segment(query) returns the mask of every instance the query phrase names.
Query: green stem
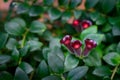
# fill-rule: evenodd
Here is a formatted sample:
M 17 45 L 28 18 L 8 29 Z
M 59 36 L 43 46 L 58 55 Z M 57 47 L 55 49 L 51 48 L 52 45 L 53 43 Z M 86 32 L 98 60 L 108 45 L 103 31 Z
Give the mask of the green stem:
M 61 79 L 64 80 L 65 80 L 65 76 L 64 78 L 63 74 L 61 74 Z
M 118 66 L 120 65 L 117 65 L 114 69 L 112 75 L 111 76 L 111 80 L 113 80 L 114 77 L 116 72 L 117 72 Z
M 30 75 L 30 80 L 32 80 L 34 74 L 34 70 Z
M 21 46 L 21 48 L 23 48 L 25 44 L 26 37 L 29 31 L 29 29 L 26 29 L 26 31 L 23 35 Z M 21 56 L 18 63 L 19 65 L 22 61 L 22 57 Z

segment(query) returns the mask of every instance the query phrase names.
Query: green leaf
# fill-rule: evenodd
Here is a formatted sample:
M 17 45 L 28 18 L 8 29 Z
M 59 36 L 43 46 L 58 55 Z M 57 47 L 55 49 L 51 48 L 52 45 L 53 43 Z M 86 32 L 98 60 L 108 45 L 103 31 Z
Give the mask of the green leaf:
M 92 26 L 88 28 L 81 32 L 80 37 L 82 40 L 87 36 L 94 33 L 97 33 L 97 26 L 93 25 L 95 26 Z
M 100 13 L 96 11 L 89 13 L 89 17 L 94 21 L 96 22 L 96 21 L 100 15 Z
M 106 22 L 106 18 L 104 16 L 100 15 L 99 16 L 96 21 L 97 26 L 98 25 L 102 25 Z
M 111 71 L 109 67 L 105 66 L 100 66 L 96 68 L 95 69 L 93 72 L 94 75 L 98 76 L 103 77 L 111 75 Z
M 0 80 L 13 80 L 13 76 L 9 73 L 5 71 L 1 71 L 3 72 L 0 72 Z
M 87 71 L 88 71 L 88 67 L 86 66 L 82 66 L 75 68 L 68 73 L 68 80 L 79 80 L 86 75 Z
M 82 39 L 84 40 L 88 38 L 89 39 L 91 39 L 97 42 L 97 45 L 99 45 L 102 41 L 104 37 L 104 34 L 90 34 L 84 37 L 86 38 Z
M 101 61 L 101 57 L 98 52 L 92 51 L 94 52 L 89 53 L 89 56 L 84 58 L 83 60 L 86 65 L 89 66 L 101 66 L 102 65 Z
M 38 21 L 33 21 L 31 24 L 30 28 L 30 32 L 34 33 L 38 33 L 38 34 L 42 35 L 43 33 L 46 29 L 46 28 L 45 24 L 42 23 Z
M 40 42 L 36 40 L 29 40 L 26 44 L 30 49 L 31 53 L 33 51 L 40 50 L 43 44 Z
M 25 27 L 26 29 L 24 21 L 21 19 L 17 19 L 19 18 L 15 19 L 14 19 L 9 22 L 5 23 L 5 28 L 6 32 L 12 35 L 19 36 L 21 36 L 25 31 Z
M 50 52 L 50 48 L 43 48 L 42 51 L 44 59 L 47 60 L 48 58 L 48 53 Z
M 20 14 L 27 13 L 29 10 L 30 6 L 28 4 L 24 3 L 19 3 L 17 6 L 16 12 L 18 13 L 16 14 Z
M 101 5 L 102 9 L 105 13 L 109 13 L 111 11 L 113 11 L 111 10 L 115 7 L 116 1 L 117 0 L 112 0 L 106 1 L 108 0 L 103 0 Z
M 27 53 L 30 47 L 26 45 L 24 47 L 20 49 L 20 56 L 22 56 L 22 57 L 27 55 Z
M 61 40 L 57 38 L 53 38 L 50 40 L 49 47 L 51 49 L 52 49 L 57 46 L 57 47 L 61 47 L 61 45 L 59 41 Z
M 4 2 L 8 2 L 8 0 L 4 0 Z
M 0 31 L 0 49 L 3 48 L 7 40 L 8 36 L 9 35 L 5 33 L 1 33 Z
M 68 6 L 69 0 L 58 0 L 59 4 L 60 5 L 64 6 Z
M 120 42 L 119 42 L 116 49 L 119 54 L 120 54 Z
M 55 0 L 43 0 L 44 4 L 47 5 L 52 5 L 54 1 Z
M 14 80 L 29 80 L 28 76 L 27 75 L 21 68 L 17 67 L 15 73 Z
M 49 71 L 47 63 L 43 60 L 42 60 L 38 67 L 36 71 L 36 78 L 39 79 L 40 79 L 47 76 L 48 74 L 49 76 Z
M 10 21 L 18 23 L 22 28 L 23 26 L 24 30 L 26 28 L 26 24 L 24 20 L 20 18 L 15 18 Z
M 113 36 L 120 36 L 120 27 L 118 26 L 113 26 L 112 28 L 112 32 Z
M 17 43 L 16 39 L 12 38 L 10 38 L 7 43 L 6 46 L 7 49 L 12 50 L 16 47 L 18 46 L 18 41 Z
M 69 11 L 65 11 L 62 16 L 62 21 L 65 22 L 69 20 L 72 16 L 72 13 Z
M 119 57 L 120 58 L 120 55 L 117 53 L 116 52 L 112 52 L 105 55 L 103 58 L 104 61 L 110 65 L 112 65 L 112 66 L 116 66 L 118 63 L 115 63 L 113 60 L 115 60 L 116 57 Z M 118 60 L 120 60 L 118 59 Z M 119 62 L 120 62 L 120 61 Z
M 119 22 L 120 24 L 120 18 L 119 20 L 120 17 L 118 16 L 116 17 L 109 17 L 108 19 L 110 24 L 114 25 L 115 26 L 120 26 Z
M 51 75 L 52 76 L 48 76 L 42 79 L 43 80 L 63 80 L 61 78 L 57 76 Z
M 76 67 L 79 63 L 79 59 L 74 56 L 75 55 L 70 54 L 66 56 L 64 64 L 65 68 L 65 71 L 68 71 Z
M 112 30 L 112 26 L 111 25 L 107 23 L 102 29 L 103 32 L 107 32 L 111 30 Z
M 53 72 L 58 73 L 58 74 L 63 73 L 64 69 L 64 56 L 62 52 L 59 47 L 55 47 L 55 49 L 54 47 L 48 55 L 48 63 L 50 68 Z
M 69 8 L 74 8 L 79 5 L 82 1 L 83 0 L 71 0 L 69 6 Z
M 38 16 L 44 12 L 44 11 L 43 7 L 39 6 L 32 6 L 29 11 L 29 16 Z
M 81 17 L 82 13 L 82 11 L 80 10 L 74 10 L 74 15 L 75 19 L 79 19 Z
M 0 64 L 4 64 L 10 61 L 11 59 L 11 57 L 7 55 L 0 55 Z
M 12 55 L 12 59 L 16 61 L 17 63 L 19 60 L 19 56 L 20 56 L 19 52 L 16 48 L 16 46 L 13 50 Z
M 32 72 L 33 70 L 32 66 L 26 62 L 21 62 L 21 64 L 19 66 L 22 70 L 28 74 Z
M 55 8 L 50 8 L 48 12 L 49 16 L 52 21 L 57 19 L 60 18 L 61 14 L 62 14 L 61 11 Z
M 100 0 L 86 0 L 86 1 L 85 5 L 87 9 L 93 8 L 99 1 Z

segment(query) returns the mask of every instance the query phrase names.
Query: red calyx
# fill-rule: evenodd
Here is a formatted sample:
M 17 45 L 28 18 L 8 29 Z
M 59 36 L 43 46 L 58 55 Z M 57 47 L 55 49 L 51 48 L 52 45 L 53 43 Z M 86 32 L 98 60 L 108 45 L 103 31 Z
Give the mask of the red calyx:
M 75 26 L 75 27 L 80 25 L 80 20 L 74 20 L 72 25 Z
M 85 41 L 86 47 L 87 49 L 91 49 L 97 46 L 97 45 L 96 41 L 95 41 L 91 39 L 86 39 Z
M 82 43 L 78 40 L 74 40 L 76 41 L 73 41 L 71 45 L 72 45 L 72 48 L 77 49 L 79 49 L 82 45 Z
M 83 29 L 85 29 L 91 26 L 92 24 L 92 22 L 88 20 L 84 20 L 81 22 L 81 27 L 82 25 Z
M 65 35 L 60 41 L 60 43 L 65 45 L 70 44 L 71 40 L 72 40 L 72 36 L 68 35 Z

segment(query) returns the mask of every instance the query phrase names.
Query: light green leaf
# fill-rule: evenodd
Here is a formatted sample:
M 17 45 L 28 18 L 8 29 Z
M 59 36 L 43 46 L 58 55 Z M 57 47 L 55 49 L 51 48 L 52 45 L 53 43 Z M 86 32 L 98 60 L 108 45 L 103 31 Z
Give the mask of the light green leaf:
M 17 67 L 15 73 L 14 80 L 29 80 L 28 76 L 27 75 L 21 68 Z
M 74 56 L 75 55 L 70 54 L 66 56 L 64 65 L 65 67 L 65 71 L 68 71 L 76 67 L 79 63 L 79 59 Z
M 28 74 L 32 72 L 33 70 L 32 66 L 26 62 L 21 62 L 21 64 L 19 66 L 22 70 Z
M 88 67 L 86 66 L 82 66 L 75 68 L 68 73 L 68 78 L 66 79 L 71 80 L 79 80 L 83 77 L 84 77 L 88 70 Z
M 43 33 L 46 29 L 46 28 L 45 24 L 44 24 L 39 21 L 33 21 L 31 24 L 30 28 L 30 32 L 35 33 L 39 33 L 37 34 L 42 35 Z
M 0 55 L 0 64 L 4 64 L 10 61 L 11 59 L 11 57 L 7 55 Z

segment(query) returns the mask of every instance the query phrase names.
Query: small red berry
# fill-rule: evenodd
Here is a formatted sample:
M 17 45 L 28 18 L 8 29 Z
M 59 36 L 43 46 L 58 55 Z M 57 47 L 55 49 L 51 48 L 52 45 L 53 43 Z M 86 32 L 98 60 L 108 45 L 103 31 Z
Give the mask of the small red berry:
M 75 26 L 75 27 L 80 25 L 80 20 L 74 20 L 72 25 Z
M 71 44 L 74 49 L 79 49 L 82 45 L 82 43 L 78 40 L 76 40 L 71 43 L 73 44 Z
M 68 35 L 65 35 L 60 41 L 60 43 L 65 45 L 70 44 L 71 40 L 72 40 L 72 36 Z
M 87 39 L 85 40 L 86 48 L 91 49 L 97 46 L 97 45 L 96 41 L 95 41 L 91 39 Z
M 85 29 L 91 26 L 92 24 L 92 22 L 88 20 L 84 20 L 81 22 L 81 27 L 82 25 L 83 29 Z

